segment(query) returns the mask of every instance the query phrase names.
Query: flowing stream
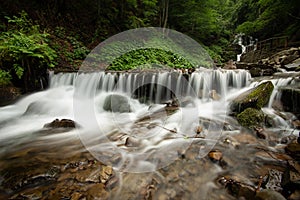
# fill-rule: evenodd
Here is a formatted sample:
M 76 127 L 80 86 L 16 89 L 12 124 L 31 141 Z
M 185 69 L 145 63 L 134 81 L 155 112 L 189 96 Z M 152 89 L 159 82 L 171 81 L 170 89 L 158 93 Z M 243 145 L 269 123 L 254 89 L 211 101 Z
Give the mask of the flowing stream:
M 31 143 L 36 145 L 36 141 L 42 141 L 39 145 L 55 143 L 63 146 L 63 141 L 67 141 L 73 138 L 79 138 L 84 147 L 98 160 L 113 167 L 116 171 L 125 172 L 154 172 L 169 165 L 177 160 L 181 152 L 185 152 L 193 142 L 201 142 L 201 148 L 195 150 L 197 159 L 203 158 L 214 146 L 223 135 L 234 134 L 240 130 L 240 126 L 227 114 L 230 100 L 239 94 L 257 85 L 259 82 L 251 82 L 251 75 L 245 70 L 201 70 L 188 75 L 175 72 L 147 73 L 107 73 L 103 72 L 93 73 L 63 73 L 50 75 L 50 86 L 47 90 L 28 95 L 14 104 L 0 108 L 0 141 L 1 145 L 0 156 L 2 157 L 12 150 L 22 149 L 22 145 Z M 273 102 L 279 99 L 280 94 L 276 88 L 293 82 L 292 78 L 271 80 L 275 86 L 268 108 L 264 108 L 265 112 L 276 117 L 276 129 L 291 131 L 290 123 L 277 115 L 271 106 Z M 55 119 L 73 119 L 79 126 L 75 129 L 65 133 L 34 134 L 44 129 L 44 125 Z M 126 98 L 132 112 L 113 113 L 104 109 L 106 98 L 114 93 Z M 212 188 L 211 182 L 219 168 L 210 168 L 206 175 L 202 174 L 201 184 L 206 181 L 206 187 L 202 187 L 195 195 L 198 195 L 200 191 L 207 192 L 207 188 Z M 165 104 L 175 103 L 180 108 L 175 110 L 164 110 Z M 195 133 L 196 127 L 202 127 L 201 133 Z M 241 156 L 249 153 L 240 151 Z M 183 169 L 185 164 L 178 164 Z

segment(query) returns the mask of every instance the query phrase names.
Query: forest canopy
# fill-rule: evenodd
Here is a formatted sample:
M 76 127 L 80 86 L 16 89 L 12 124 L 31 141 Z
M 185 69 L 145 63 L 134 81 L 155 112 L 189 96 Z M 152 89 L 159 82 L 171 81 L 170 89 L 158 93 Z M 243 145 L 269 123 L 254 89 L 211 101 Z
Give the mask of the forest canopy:
M 237 52 L 233 43 L 236 33 L 243 33 L 260 40 L 275 36 L 288 36 L 290 41 L 295 42 L 300 41 L 300 0 L 188 0 L 184 1 L 172 0 L 82 0 L 47 0 L 43 1 L 33 0 L 18 0 L 14 1 L 5 0 L 1 2 L 0 13 L 1 19 L 0 28 L 1 32 L 0 43 L 1 66 L 0 71 L 1 82 L 9 83 L 13 77 L 24 79 L 24 75 L 35 69 L 30 69 L 33 64 L 37 68 L 53 67 L 77 69 L 90 50 L 106 39 L 116 34 L 130 29 L 144 27 L 161 27 L 173 29 L 189 36 L 198 42 L 207 50 L 214 61 L 221 63 L 235 58 Z M 164 62 L 168 63 L 171 59 L 168 52 L 161 52 L 166 58 Z M 18 27 L 15 23 L 23 19 L 23 25 Z M 14 49 L 7 47 L 14 43 L 20 45 L 18 49 L 16 44 Z M 24 48 L 27 44 L 29 49 Z M 24 52 L 28 50 L 33 52 Z

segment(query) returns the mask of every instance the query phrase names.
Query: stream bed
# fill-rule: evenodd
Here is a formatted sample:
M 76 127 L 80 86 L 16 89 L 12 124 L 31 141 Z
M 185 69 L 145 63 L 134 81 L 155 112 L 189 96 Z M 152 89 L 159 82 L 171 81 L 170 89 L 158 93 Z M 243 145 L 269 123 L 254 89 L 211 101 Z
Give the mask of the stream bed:
M 279 113 L 272 108 L 272 102 L 262 109 L 273 117 L 273 126 L 268 128 L 252 130 L 241 127 L 229 113 L 228 107 L 233 98 L 245 91 L 256 86 L 259 82 L 251 82 L 251 77 L 246 70 L 206 70 L 199 72 L 195 72 L 186 78 L 183 74 L 170 73 L 148 74 L 129 74 L 98 73 L 82 74 L 52 74 L 50 78 L 50 89 L 29 95 L 14 104 L 0 108 L 0 199 L 160 199 L 267 199 L 273 197 L 280 199 L 299 199 L 299 144 L 297 140 L 299 129 L 296 118 L 290 113 Z M 273 79 L 275 88 L 270 101 L 278 101 L 277 86 L 292 84 L 293 79 Z

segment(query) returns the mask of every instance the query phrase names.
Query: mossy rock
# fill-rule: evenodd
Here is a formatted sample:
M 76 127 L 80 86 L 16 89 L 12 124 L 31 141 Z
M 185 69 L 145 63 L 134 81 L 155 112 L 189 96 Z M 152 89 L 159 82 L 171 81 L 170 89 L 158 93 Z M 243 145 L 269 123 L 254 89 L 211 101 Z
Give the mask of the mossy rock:
M 244 111 L 237 115 L 237 119 L 240 124 L 241 125 L 245 127 L 252 128 L 252 127 L 262 125 L 264 122 L 264 113 L 259 109 L 252 108 L 248 108 L 244 110 Z
M 240 113 L 246 109 L 249 108 L 254 108 L 259 110 L 263 107 L 268 104 L 269 100 L 270 97 L 274 88 L 274 86 L 271 81 L 267 81 L 267 82 L 262 83 L 256 87 L 249 90 L 243 93 L 237 97 L 233 100 L 230 106 L 230 109 L 235 113 Z

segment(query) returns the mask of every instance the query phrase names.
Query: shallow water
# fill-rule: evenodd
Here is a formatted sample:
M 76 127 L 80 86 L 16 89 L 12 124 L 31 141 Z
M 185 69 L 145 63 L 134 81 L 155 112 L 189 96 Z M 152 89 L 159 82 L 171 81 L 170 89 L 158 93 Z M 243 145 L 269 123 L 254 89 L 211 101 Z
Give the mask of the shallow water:
M 250 133 L 244 132 L 234 119 L 227 115 L 229 102 L 233 97 L 256 85 L 250 83 L 247 71 L 227 72 L 206 71 L 202 73 L 194 73 L 189 80 L 192 86 L 183 94 L 178 91 L 184 91 L 184 85 L 176 79 L 175 83 L 166 72 L 156 78 L 152 75 L 148 80 L 155 81 L 170 88 L 177 94 L 182 104 L 179 108 L 169 107 L 156 102 L 169 91 L 156 90 L 162 94 L 153 97 L 154 103 L 141 103 L 131 97 L 135 89 L 141 87 L 146 79 L 146 75 L 140 79 L 137 75 L 126 74 L 119 77 L 119 82 L 115 74 L 60 74 L 51 76 L 51 86 L 48 90 L 29 95 L 13 105 L 0 108 L 0 139 L 1 143 L 0 160 L 1 171 L 0 181 L 1 185 L 0 190 L 3 196 L 12 196 L 16 198 L 29 193 L 37 198 L 56 198 L 57 192 L 62 190 L 60 198 L 73 196 L 77 190 L 89 199 L 95 198 L 92 188 L 100 187 L 103 191 L 103 199 L 144 199 L 229 199 L 233 198 L 219 182 L 220 177 L 226 176 L 250 185 L 254 187 L 262 173 L 264 164 L 270 164 L 280 168 L 284 167 L 283 163 L 268 157 L 261 159 L 259 152 L 271 150 L 260 150 L 264 147 L 272 147 L 273 153 L 283 153 L 279 143 L 281 138 L 297 132 L 291 128 L 290 123 L 277 115 L 272 108 L 264 108 L 265 112 L 276 117 L 275 126 L 271 130 L 275 133 L 281 133 L 266 141 L 260 141 Z M 132 113 L 111 113 L 103 109 L 105 98 L 111 94 L 120 94 L 128 98 Z M 43 125 L 57 119 L 72 119 L 80 125 L 72 131 L 62 129 L 46 129 Z M 106 165 L 113 166 L 113 171 L 106 183 L 98 180 L 104 177 L 92 179 L 92 174 L 99 173 Z M 213 162 L 206 156 L 213 148 L 223 152 L 224 163 Z M 209 94 L 213 90 L 220 94 L 220 99 L 214 101 Z M 192 94 L 194 90 L 192 97 L 187 98 L 183 95 Z M 73 185 L 68 189 L 63 186 L 69 184 Z M 201 127 L 200 133 L 196 133 L 197 127 Z M 150 90 L 155 90 L 153 84 Z M 82 189 L 78 189 L 81 184 Z

